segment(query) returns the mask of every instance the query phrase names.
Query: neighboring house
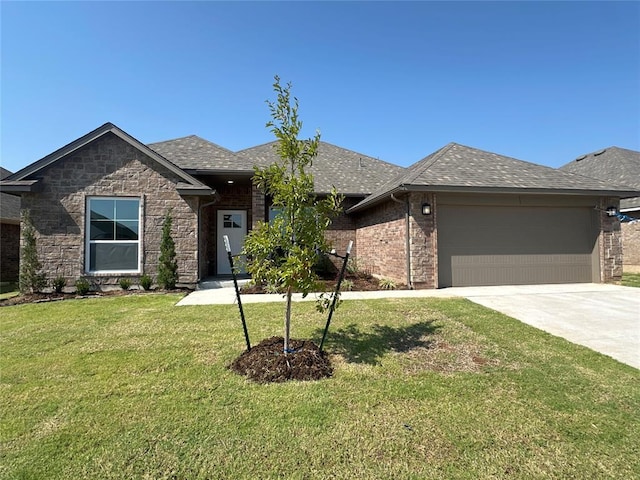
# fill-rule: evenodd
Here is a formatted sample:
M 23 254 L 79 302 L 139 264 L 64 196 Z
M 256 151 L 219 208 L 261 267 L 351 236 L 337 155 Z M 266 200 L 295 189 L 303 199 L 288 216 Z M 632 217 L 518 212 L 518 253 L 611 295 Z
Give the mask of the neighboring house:
M 640 190 L 640 152 L 614 146 L 581 156 L 561 167 L 560 170 L 582 175 L 618 185 L 624 185 L 636 190 Z M 623 267 L 625 271 L 640 273 L 640 196 L 622 199 L 620 203 L 620 211 L 622 219 L 621 225 L 623 249 Z
M 17 282 L 19 275 L 20 227 L 20 197 L 4 193 L 0 193 L 0 282 Z M 0 166 L 0 181 L 8 176 L 12 173 Z
M 333 185 L 346 196 L 344 214 L 334 222 L 327 236 L 341 252 L 351 238 L 356 243 L 352 252 L 359 264 L 374 273 L 417 288 L 518 283 L 605 282 L 621 277 L 621 253 L 617 218 L 607 216 L 606 207 L 619 207 L 619 198 L 639 194 L 634 190 L 455 144 L 450 144 L 407 169 L 323 142 L 311 167 L 318 195 L 327 194 Z M 246 233 L 260 221 L 270 220 L 270 200 L 252 185 L 253 167 L 267 165 L 277 160 L 272 143 L 234 152 L 195 136 L 145 145 L 109 122 L 0 182 L 0 189 L 22 195 L 22 208 L 30 210 L 37 232 L 37 245 L 47 276 L 65 275 L 69 283 L 84 275 L 96 285 L 116 284 L 119 278 L 156 274 L 163 217 L 171 210 L 180 283 L 192 286 L 207 276 L 229 274 L 222 236 L 230 236 L 233 252 L 240 252 Z

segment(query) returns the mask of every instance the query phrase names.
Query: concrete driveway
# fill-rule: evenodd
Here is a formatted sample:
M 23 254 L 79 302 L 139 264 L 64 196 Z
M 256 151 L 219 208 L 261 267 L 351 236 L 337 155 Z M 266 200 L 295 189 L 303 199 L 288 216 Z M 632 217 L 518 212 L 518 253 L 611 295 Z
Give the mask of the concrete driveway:
M 551 285 L 466 288 L 457 293 L 474 302 L 505 314 L 554 335 L 562 337 L 574 343 L 582 345 L 609 356 L 621 362 L 640 369 L 640 289 L 607 284 L 570 284 L 568 285 Z

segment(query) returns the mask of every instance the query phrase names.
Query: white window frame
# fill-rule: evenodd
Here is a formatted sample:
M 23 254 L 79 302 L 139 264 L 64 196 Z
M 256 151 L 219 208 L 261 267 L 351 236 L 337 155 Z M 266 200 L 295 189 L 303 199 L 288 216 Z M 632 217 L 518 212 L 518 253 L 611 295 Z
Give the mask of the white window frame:
M 142 220 L 143 202 L 143 198 L 136 196 L 87 196 L 85 203 L 85 230 L 84 234 L 85 240 L 85 273 L 91 275 L 97 275 L 104 274 L 115 275 L 138 274 L 142 273 L 143 243 L 143 224 Z M 138 200 L 138 240 L 91 240 L 91 200 Z M 136 269 L 120 270 L 90 270 L 90 260 L 91 244 L 98 244 L 100 243 L 118 243 L 137 244 L 138 252 L 138 261 Z

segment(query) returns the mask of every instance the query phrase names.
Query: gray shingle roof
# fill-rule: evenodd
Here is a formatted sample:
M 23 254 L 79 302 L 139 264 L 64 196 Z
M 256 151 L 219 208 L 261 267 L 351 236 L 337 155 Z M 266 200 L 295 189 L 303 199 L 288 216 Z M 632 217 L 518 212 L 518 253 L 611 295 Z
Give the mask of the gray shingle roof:
M 240 171 L 253 172 L 253 165 L 246 159 L 225 148 L 194 135 L 186 137 L 160 142 L 148 144 L 148 147 L 152 149 L 182 169 L 195 171 L 199 170 L 216 171 Z
M 108 122 L 101 126 L 15 173 L 1 182 L 0 186 L 15 191 L 25 188 L 35 187 L 38 182 L 37 174 L 59 160 L 98 139 L 106 135 L 114 135 L 143 153 L 178 176 L 182 182 L 193 190 L 194 194 L 212 195 L 216 192 L 189 174 L 172 162 L 157 152 L 142 143 L 110 122 Z
M 379 188 L 391 177 L 403 172 L 404 168 L 378 159 L 324 142 L 320 142 L 317 155 L 308 171 L 314 176 L 315 189 L 317 193 L 329 193 L 333 186 L 341 193 L 348 195 L 367 195 Z M 237 153 L 248 162 L 260 166 L 269 165 L 280 159 L 275 150 L 276 141 L 243 150 Z
M 626 185 L 635 189 L 640 189 L 640 152 L 613 146 L 581 156 L 561 167 L 560 170 L 582 175 L 615 184 Z M 621 209 L 631 209 L 640 208 L 640 196 L 621 200 Z
M 17 222 L 20 218 L 20 213 L 21 199 L 17 196 L 4 193 L 0 193 L 0 220 L 4 221 Z M 0 180 L 5 178 L 12 174 L 11 172 L 1 167 L 0 168 Z
M 442 191 L 497 192 L 509 193 L 514 192 L 541 193 L 606 194 L 615 192 L 630 191 L 635 189 L 612 185 L 602 181 L 527 162 L 454 143 L 451 143 L 413 165 L 350 210 L 357 211 L 383 200 L 392 193 L 413 190 Z

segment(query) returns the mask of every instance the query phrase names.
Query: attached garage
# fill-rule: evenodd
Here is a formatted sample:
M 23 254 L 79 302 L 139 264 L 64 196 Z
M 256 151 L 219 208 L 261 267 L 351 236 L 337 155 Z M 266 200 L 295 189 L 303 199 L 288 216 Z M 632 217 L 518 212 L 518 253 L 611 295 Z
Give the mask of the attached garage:
M 556 198 L 553 206 L 529 205 L 525 203 L 536 203 L 533 198 L 523 202 L 521 197 L 510 198 L 510 205 L 487 205 L 487 199 L 476 204 L 473 198 L 444 198 L 439 202 L 437 224 L 438 248 L 438 287 L 520 284 L 570 283 L 599 281 L 599 271 L 597 243 L 598 235 L 598 219 L 593 206 L 564 205 Z
M 411 288 L 439 288 L 455 286 L 476 286 L 530 284 L 550 284 L 618 281 L 622 274 L 622 250 L 619 221 L 614 212 L 619 208 L 621 198 L 638 195 L 634 190 L 458 144 L 451 143 L 421 160 L 346 212 L 357 215 L 357 253 L 359 262 L 372 267 L 372 273 L 407 284 Z

